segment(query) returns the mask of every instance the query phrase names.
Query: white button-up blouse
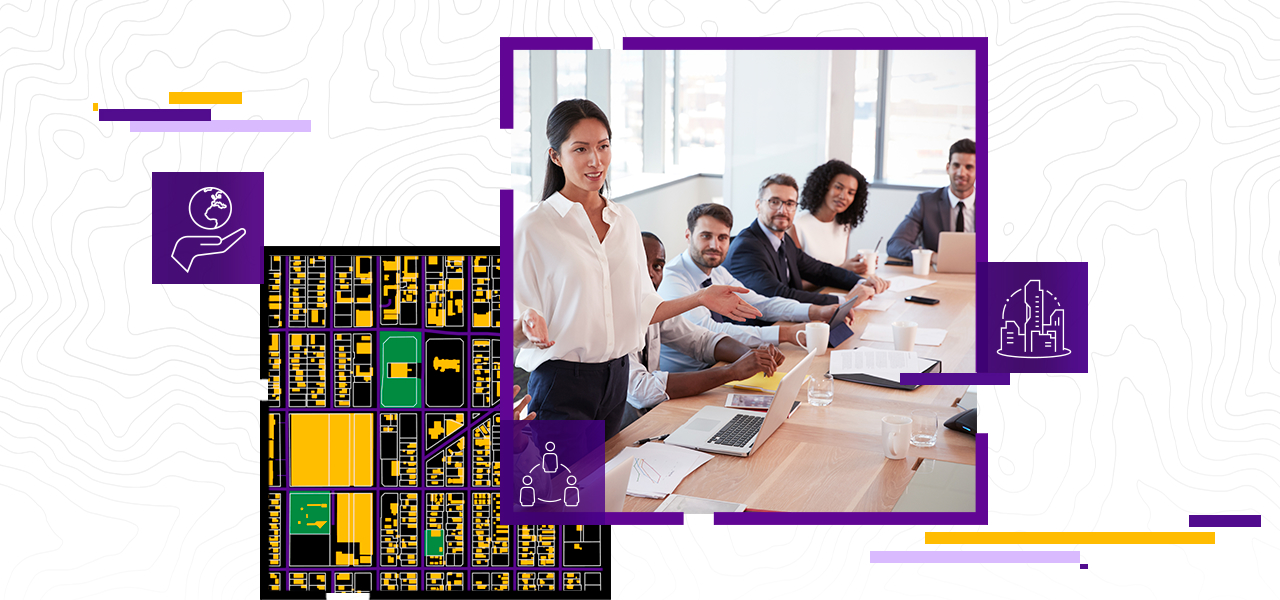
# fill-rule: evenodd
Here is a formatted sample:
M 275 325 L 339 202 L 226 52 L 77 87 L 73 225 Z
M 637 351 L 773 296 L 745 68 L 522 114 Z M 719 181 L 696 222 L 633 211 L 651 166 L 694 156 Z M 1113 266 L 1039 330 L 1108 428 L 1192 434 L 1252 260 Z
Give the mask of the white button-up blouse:
M 662 298 L 655 291 L 647 272 L 646 258 L 638 223 L 630 209 L 609 200 L 603 211 L 603 220 L 610 226 L 603 242 L 599 240 L 583 207 L 557 192 L 516 220 L 514 234 L 515 327 L 519 327 L 519 315 L 531 307 L 545 318 L 552 347 L 544 350 L 529 346 L 520 349 L 515 364 L 530 373 L 548 359 L 600 364 L 641 349 L 645 332 Z

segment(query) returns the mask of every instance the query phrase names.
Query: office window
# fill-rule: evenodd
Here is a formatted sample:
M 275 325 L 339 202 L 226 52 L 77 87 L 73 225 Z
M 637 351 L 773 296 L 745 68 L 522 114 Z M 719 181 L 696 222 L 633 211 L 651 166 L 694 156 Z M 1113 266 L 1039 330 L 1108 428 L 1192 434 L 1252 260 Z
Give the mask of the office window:
M 663 144 L 664 172 L 670 172 L 670 168 L 673 164 L 675 155 L 674 151 L 675 129 L 675 106 L 674 99 L 677 92 L 675 86 L 675 51 L 664 51 L 663 106 L 662 114 L 664 115 L 662 136 Z
M 530 83 L 529 51 L 518 51 L 514 53 L 514 114 L 512 139 L 511 164 L 512 182 L 515 206 L 522 206 L 532 201 L 531 162 L 530 146 L 531 142 Z
M 867 178 L 872 179 L 875 173 L 876 156 L 880 51 L 860 51 L 855 54 L 854 87 L 854 120 L 852 154 L 852 165 Z
M 676 89 L 677 111 L 676 119 L 678 144 L 675 153 L 675 163 L 684 171 L 704 173 L 723 173 L 725 157 L 725 109 L 727 53 L 723 51 L 681 51 L 678 57 L 679 82 Z
M 613 51 L 610 55 L 611 86 L 609 118 L 613 136 L 612 159 L 609 178 L 611 186 L 630 175 L 643 172 L 642 135 L 643 95 L 643 54 L 638 51 Z
M 557 103 L 566 99 L 586 97 L 586 50 L 558 50 L 556 54 L 556 69 Z
M 887 183 L 936 187 L 946 183 L 947 150 L 954 141 L 964 138 L 974 139 L 976 130 L 975 64 L 973 51 L 891 51 L 889 60 L 883 165 L 883 179 Z

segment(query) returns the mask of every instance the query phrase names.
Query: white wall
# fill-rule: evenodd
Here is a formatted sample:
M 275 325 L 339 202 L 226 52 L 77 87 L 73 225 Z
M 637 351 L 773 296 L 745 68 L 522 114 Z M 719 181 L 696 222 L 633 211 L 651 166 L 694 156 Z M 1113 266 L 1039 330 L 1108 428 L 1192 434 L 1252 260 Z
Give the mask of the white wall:
M 618 197 L 617 201 L 631 210 L 635 215 L 642 231 L 650 231 L 662 239 L 669 260 L 685 249 L 684 233 L 686 228 L 685 220 L 690 209 L 699 204 L 722 200 L 722 181 L 721 177 L 693 176 L 659 188 Z
M 913 205 L 920 191 L 914 190 L 879 188 L 872 184 L 868 198 L 868 209 L 863 222 L 850 233 L 850 255 L 855 254 L 859 248 L 875 248 L 878 240 L 883 236 L 884 240 L 880 245 L 881 262 L 887 257 L 886 250 L 889 237 Z M 939 181 L 939 187 L 946 184 L 946 179 Z
M 735 218 L 734 234 L 755 219 L 754 202 L 760 180 L 780 171 L 792 175 L 801 184 L 809 171 L 827 160 L 830 51 L 737 51 L 729 53 L 727 78 L 726 121 L 726 169 L 724 183 L 725 204 L 733 210 Z

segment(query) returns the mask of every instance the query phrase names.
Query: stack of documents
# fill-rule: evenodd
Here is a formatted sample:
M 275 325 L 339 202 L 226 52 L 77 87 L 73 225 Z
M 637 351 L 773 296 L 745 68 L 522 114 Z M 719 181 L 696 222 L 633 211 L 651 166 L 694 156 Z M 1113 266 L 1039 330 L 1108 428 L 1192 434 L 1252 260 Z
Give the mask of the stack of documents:
M 901 374 L 905 372 L 920 373 L 934 365 L 935 361 L 919 358 L 915 352 L 907 352 L 875 349 L 864 347 L 860 347 L 853 350 L 835 350 L 831 351 L 830 372 L 833 376 L 863 374 L 898 382 Z
M 630 479 L 627 486 L 627 495 L 648 498 L 663 498 L 674 491 L 681 481 L 693 471 L 713 458 L 710 454 L 681 447 L 652 442 L 638 447 L 627 447 L 606 464 L 605 472 L 612 470 L 620 461 L 629 460 L 633 461 Z
M 861 341 L 893 342 L 892 329 L 890 325 L 884 324 L 868 324 L 861 337 Z M 940 346 L 947 334 L 946 329 L 922 328 L 917 328 L 916 333 L 915 343 L 919 345 L 932 346 Z

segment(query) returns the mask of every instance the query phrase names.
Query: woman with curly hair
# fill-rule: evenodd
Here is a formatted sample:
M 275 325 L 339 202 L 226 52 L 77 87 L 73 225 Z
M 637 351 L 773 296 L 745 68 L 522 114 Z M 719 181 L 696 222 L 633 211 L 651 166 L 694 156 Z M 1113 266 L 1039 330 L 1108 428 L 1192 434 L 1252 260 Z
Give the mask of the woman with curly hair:
M 865 274 L 868 266 L 862 262 L 860 255 L 848 259 L 850 231 L 862 222 L 866 214 L 868 190 L 866 178 L 849 164 L 837 159 L 833 159 L 814 169 L 807 177 L 800 197 L 799 206 L 802 210 L 798 212 L 788 233 L 804 252 L 817 259 L 860 274 Z M 867 279 L 879 293 L 887 285 L 880 278 L 873 276 Z

